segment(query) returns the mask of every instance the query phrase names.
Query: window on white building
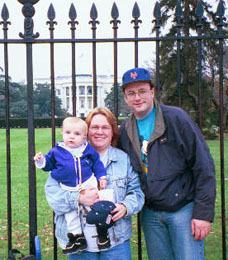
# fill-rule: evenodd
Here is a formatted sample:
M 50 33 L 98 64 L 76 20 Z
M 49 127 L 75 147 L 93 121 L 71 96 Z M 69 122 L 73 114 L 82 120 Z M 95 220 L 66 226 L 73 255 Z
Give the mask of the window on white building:
M 87 95 L 92 95 L 92 86 L 87 86 Z
M 68 87 L 66 87 L 66 96 L 70 96 L 70 88 Z
M 66 105 L 67 111 L 69 109 L 70 105 L 70 98 L 68 96 L 66 99 Z
M 85 95 L 85 86 L 79 86 L 79 95 Z
M 92 109 L 92 97 L 88 97 L 87 100 L 87 105 L 88 109 Z
M 79 104 L 80 108 L 83 108 L 81 109 L 85 108 L 85 98 L 79 98 Z
M 56 93 L 59 97 L 61 94 L 61 90 L 60 89 L 56 89 Z

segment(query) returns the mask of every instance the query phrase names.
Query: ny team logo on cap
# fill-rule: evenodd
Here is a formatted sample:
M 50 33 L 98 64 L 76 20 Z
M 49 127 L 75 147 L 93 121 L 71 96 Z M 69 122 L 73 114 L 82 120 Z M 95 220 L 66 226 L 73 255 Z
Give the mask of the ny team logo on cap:
M 132 72 L 131 71 L 130 76 L 132 79 L 136 79 L 138 75 L 137 72 Z
M 122 78 L 122 87 L 125 87 L 127 84 L 140 81 L 147 82 L 151 82 L 150 72 L 147 70 L 143 68 L 134 68 L 125 72 Z

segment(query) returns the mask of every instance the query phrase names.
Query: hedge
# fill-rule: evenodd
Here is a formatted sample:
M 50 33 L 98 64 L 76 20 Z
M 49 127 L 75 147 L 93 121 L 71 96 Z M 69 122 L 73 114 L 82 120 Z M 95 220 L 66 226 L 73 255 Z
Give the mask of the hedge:
M 10 128 L 28 128 L 28 119 L 26 118 L 11 118 L 10 121 Z M 34 121 L 34 128 L 51 128 L 51 118 L 35 118 Z M 62 122 L 64 118 L 55 118 L 55 127 L 60 127 L 62 126 Z M 0 118 L 0 128 L 6 128 L 6 120 Z M 118 120 L 118 125 L 122 125 L 120 124 L 126 119 L 122 118 Z
M 12 118 L 9 120 L 9 124 L 10 128 L 28 128 L 28 119 L 26 118 Z M 52 125 L 52 119 L 50 118 L 35 118 L 34 121 L 34 127 L 37 128 L 50 128 Z M 62 123 L 62 122 L 64 118 L 55 118 L 55 127 L 61 127 Z M 6 120 L 4 119 L 0 119 L 0 128 L 6 128 Z

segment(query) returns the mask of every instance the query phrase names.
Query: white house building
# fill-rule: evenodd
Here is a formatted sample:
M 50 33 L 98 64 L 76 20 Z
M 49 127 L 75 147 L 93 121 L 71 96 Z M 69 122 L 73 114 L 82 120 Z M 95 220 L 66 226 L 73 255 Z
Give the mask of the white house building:
M 77 74 L 76 77 L 76 116 L 81 117 L 86 117 L 93 108 L 93 89 L 92 91 L 93 80 L 92 75 L 88 74 Z M 62 108 L 66 110 L 67 112 L 71 114 L 73 113 L 72 102 L 72 80 L 71 76 L 57 76 L 55 79 L 55 93 L 57 97 L 61 99 L 62 103 Z M 106 75 L 97 75 L 97 106 L 104 107 L 105 105 L 105 99 L 107 95 L 111 90 L 114 83 L 114 79 L 113 75 L 108 76 Z M 50 84 L 50 79 L 44 78 L 34 79 L 34 82 L 42 84 L 46 83 Z

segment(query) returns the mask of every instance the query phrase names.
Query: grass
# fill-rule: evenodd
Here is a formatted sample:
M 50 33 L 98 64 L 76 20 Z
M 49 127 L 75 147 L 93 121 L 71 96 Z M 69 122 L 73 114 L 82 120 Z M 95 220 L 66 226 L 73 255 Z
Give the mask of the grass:
M 13 248 L 16 248 L 25 254 L 29 254 L 29 200 L 28 196 L 29 192 L 28 181 L 28 152 L 27 129 L 11 129 L 11 169 L 12 223 L 12 238 Z M 37 216 L 38 234 L 40 237 L 42 249 L 42 259 L 45 260 L 53 259 L 53 247 L 52 212 L 47 203 L 44 194 L 44 185 L 48 174 L 38 170 L 36 174 L 37 194 Z M 206 259 L 213 260 L 222 259 L 222 239 L 221 222 L 220 167 L 219 140 L 208 141 L 216 166 L 217 191 L 216 208 L 216 216 L 212 227 L 212 231 L 206 240 Z M 0 259 L 3 260 L 7 259 L 7 196 L 6 141 L 6 131 L 0 128 L 0 192 L 1 196 L 0 217 Z M 41 151 L 45 154 L 51 147 L 51 129 L 35 129 L 36 151 Z M 133 225 L 134 233 L 131 240 L 132 252 L 132 259 L 137 260 L 137 247 L 136 216 L 133 217 Z M 227 171 L 228 138 L 225 138 L 225 170 Z M 143 255 L 143 260 L 147 260 L 145 244 L 143 239 L 142 251 Z M 61 140 L 60 129 L 56 129 L 56 140 Z M 68 258 L 62 256 L 60 248 L 58 251 L 58 259 L 63 260 Z M 225 178 L 226 191 L 228 188 L 228 175 Z M 228 191 L 226 197 L 226 202 L 228 199 Z M 226 217 L 228 214 L 228 209 L 226 209 Z

